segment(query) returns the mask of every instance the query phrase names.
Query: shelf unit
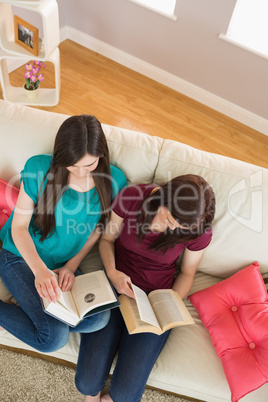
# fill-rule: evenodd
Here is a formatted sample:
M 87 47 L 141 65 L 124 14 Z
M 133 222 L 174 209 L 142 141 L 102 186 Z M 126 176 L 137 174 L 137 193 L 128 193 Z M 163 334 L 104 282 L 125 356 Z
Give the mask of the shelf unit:
M 4 100 L 5 99 L 12 102 L 30 105 L 47 106 L 53 106 L 59 103 L 60 81 L 60 76 L 59 37 L 59 25 L 58 6 L 56 0 L 10 0 L 0 1 L 0 77 Z M 8 61 L 21 59 L 21 64 L 25 64 L 32 59 L 44 61 L 49 61 L 54 65 L 55 73 L 55 88 L 43 88 L 40 86 L 37 99 L 29 100 L 23 88 L 14 87 L 10 83 L 7 62 Z M 36 12 L 41 16 L 43 32 L 43 47 L 39 52 L 38 56 L 34 56 L 29 52 L 14 42 L 14 20 L 12 10 L 12 6 Z

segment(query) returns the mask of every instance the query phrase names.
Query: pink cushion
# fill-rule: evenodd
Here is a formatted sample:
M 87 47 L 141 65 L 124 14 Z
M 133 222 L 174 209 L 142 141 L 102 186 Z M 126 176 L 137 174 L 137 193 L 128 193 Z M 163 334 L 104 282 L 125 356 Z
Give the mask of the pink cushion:
M 0 180 L 0 229 L 2 228 L 8 219 L 12 212 L 15 206 L 19 192 L 19 189 L 18 189 L 9 183 L 1 179 Z
M 223 367 L 232 395 L 232 402 L 236 402 L 245 395 L 268 382 L 268 313 L 267 292 L 261 275 L 259 271 L 259 263 L 254 263 L 230 277 L 206 289 L 197 292 L 187 297 L 191 302 L 198 312 L 201 319 L 208 330 L 218 356 L 222 361 Z

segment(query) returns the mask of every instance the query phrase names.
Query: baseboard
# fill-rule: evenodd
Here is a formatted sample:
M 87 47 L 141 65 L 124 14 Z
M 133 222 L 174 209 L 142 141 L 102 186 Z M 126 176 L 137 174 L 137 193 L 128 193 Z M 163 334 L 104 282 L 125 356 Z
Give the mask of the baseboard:
M 142 60 L 135 57 L 93 37 L 73 28 L 68 26 L 63 26 L 60 31 L 60 35 L 61 41 L 69 39 L 104 56 L 125 66 L 160 83 L 181 93 L 219 112 L 241 123 L 268 136 L 268 120 L 236 105 L 201 88 L 196 86 Z

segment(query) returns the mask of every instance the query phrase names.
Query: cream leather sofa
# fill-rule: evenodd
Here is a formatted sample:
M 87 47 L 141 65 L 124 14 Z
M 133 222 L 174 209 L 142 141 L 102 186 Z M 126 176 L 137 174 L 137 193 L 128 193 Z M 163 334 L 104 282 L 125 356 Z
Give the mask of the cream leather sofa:
M 268 273 L 268 170 L 219 155 L 203 152 L 181 143 L 150 136 L 145 134 L 109 126 L 103 125 L 109 146 L 112 163 L 120 167 L 125 173 L 130 183 L 159 183 L 164 182 L 175 176 L 187 173 L 200 174 L 213 186 L 217 200 L 213 240 L 203 257 L 191 292 L 210 286 L 240 270 L 254 261 L 258 261 L 261 267 L 261 273 Z M 184 299 L 196 323 L 191 326 L 173 329 L 170 337 L 149 378 L 148 384 L 159 389 L 209 402 L 231 401 L 230 391 L 222 367 L 221 361 L 217 356 L 208 333 L 191 303 Z M 32 155 L 52 152 L 54 138 L 58 128 L 67 116 L 0 101 L 0 178 L 19 185 L 19 174 L 26 160 Z M 78 334 L 71 334 L 68 344 L 62 349 L 49 355 L 67 362 L 76 363 L 80 338 Z M 85 272 L 102 267 L 96 247 L 87 257 L 81 266 Z M 33 350 L 4 331 L 0 331 L 0 344 L 27 350 Z M 268 384 L 244 397 L 242 401 L 267 402 Z M 11 296 L 0 283 L 0 298 L 5 301 Z

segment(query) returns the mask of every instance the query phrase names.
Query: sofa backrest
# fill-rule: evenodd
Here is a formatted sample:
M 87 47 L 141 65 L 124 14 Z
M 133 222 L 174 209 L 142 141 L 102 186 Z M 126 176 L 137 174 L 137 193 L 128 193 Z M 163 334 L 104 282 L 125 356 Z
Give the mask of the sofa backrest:
M 206 250 L 199 267 L 200 271 L 222 277 L 226 277 L 256 261 L 260 263 L 261 273 L 268 272 L 268 170 L 260 167 L 233 159 L 195 149 L 187 145 L 169 140 L 165 140 L 160 152 L 159 161 L 155 174 L 154 183 L 159 184 L 177 176 L 190 173 L 202 176 L 213 187 L 216 197 L 216 214 L 213 226 L 213 240 Z
M 53 148 L 54 139 L 58 128 L 67 116 L 58 114 L 50 113 L 36 109 L 15 104 L 4 101 L 0 101 L 0 141 L 1 145 L 0 150 L 0 178 L 10 182 L 19 187 L 19 174 L 28 158 L 34 155 L 44 153 L 50 153 Z
M 268 272 L 268 254 L 267 250 L 268 230 L 268 170 L 236 160 L 198 150 L 181 143 L 150 136 L 142 133 L 110 126 L 103 124 L 103 128 L 107 139 L 112 163 L 121 168 L 125 173 L 130 183 L 153 183 L 159 184 L 179 175 L 189 173 L 201 175 L 212 185 L 216 195 L 216 217 L 214 223 L 214 234 L 212 242 L 205 252 L 199 268 L 203 272 L 223 277 L 227 276 L 257 260 L 261 268 L 261 272 Z M 19 186 L 19 174 L 28 158 L 35 154 L 52 152 L 55 135 L 59 127 L 68 116 L 44 111 L 7 102 L 0 99 L 0 178 Z
M 103 129 L 107 139 L 111 162 L 123 170 L 127 178 L 129 183 L 134 184 L 147 183 L 152 183 L 156 167 L 158 163 L 159 153 L 164 140 L 160 138 L 151 136 L 143 133 L 115 127 L 102 124 Z
M 0 100 L 0 178 L 10 182 L 19 187 L 19 174 L 28 158 L 34 155 L 44 153 L 51 153 L 53 149 L 54 139 L 59 127 L 68 116 L 63 114 L 48 112 Z M 121 168 L 127 176 L 129 182 L 136 184 L 141 182 L 148 183 L 152 182 L 155 170 L 158 162 L 159 152 L 163 142 L 163 139 L 132 131 L 118 128 L 103 124 L 103 128 L 107 139 L 111 159 L 111 163 Z

